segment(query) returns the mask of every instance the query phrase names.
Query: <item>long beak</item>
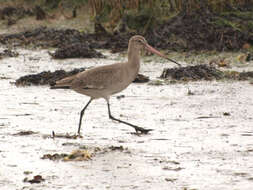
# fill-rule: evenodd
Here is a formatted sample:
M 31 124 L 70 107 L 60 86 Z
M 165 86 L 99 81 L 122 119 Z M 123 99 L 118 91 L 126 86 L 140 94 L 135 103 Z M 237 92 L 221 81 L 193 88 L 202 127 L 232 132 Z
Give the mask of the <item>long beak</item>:
M 157 50 L 151 46 L 147 44 L 145 44 L 145 48 L 149 51 L 153 53 L 158 55 L 159 56 L 164 58 L 176 64 L 181 67 L 181 64 L 177 63 L 177 62 L 169 58 Z

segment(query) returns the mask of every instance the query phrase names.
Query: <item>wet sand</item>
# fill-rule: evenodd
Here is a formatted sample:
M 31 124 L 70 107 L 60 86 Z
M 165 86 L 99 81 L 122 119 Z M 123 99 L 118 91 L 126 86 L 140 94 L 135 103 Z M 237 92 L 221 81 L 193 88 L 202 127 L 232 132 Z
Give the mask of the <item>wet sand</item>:
M 56 134 L 75 134 L 78 128 L 79 112 L 88 100 L 87 97 L 68 90 L 50 90 L 48 86 L 37 86 L 18 88 L 11 83 L 22 76 L 48 70 L 53 71 L 59 69 L 69 70 L 74 68 L 95 66 L 125 60 L 117 54 L 111 55 L 106 59 L 82 59 L 52 60 L 45 50 L 32 51 L 28 50 L 18 50 L 20 56 L 13 58 L 6 58 L 1 60 L 0 69 L 1 100 L 0 119 L 0 145 L 1 159 L 0 184 L 1 190 L 14 189 L 138 189 L 204 189 L 209 190 L 218 189 L 229 190 L 233 189 L 248 190 L 252 189 L 253 183 L 253 131 L 252 127 L 253 119 L 253 86 L 247 81 L 242 82 L 234 81 L 204 81 L 164 85 L 132 84 L 124 91 L 111 98 L 111 111 L 114 116 L 140 126 L 155 129 L 149 134 L 140 136 L 133 134 L 133 128 L 109 120 L 105 101 L 101 99 L 93 102 L 85 113 L 82 131 L 83 138 L 72 139 L 58 138 L 50 138 L 53 130 Z M 84 146 L 91 152 L 95 149 L 108 150 L 95 153 L 91 160 L 83 161 L 56 161 L 41 159 L 44 154 L 69 153 Z M 145 58 L 140 72 L 155 80 L 160 75 L 163 68 L 175 66 L 159 58 L 151 57 Z M 23 181 L 26 177 L 30 179 L 37 175 L 41 175 L 46 180 L 34 185 Z M 31 131 L 36 132 L 29 135 L 14 135 L 23 131 Z M 122 146 L 123 150 L 111 150 L 111 146 Z M 124 98 L 116 99 L 123 94 Z

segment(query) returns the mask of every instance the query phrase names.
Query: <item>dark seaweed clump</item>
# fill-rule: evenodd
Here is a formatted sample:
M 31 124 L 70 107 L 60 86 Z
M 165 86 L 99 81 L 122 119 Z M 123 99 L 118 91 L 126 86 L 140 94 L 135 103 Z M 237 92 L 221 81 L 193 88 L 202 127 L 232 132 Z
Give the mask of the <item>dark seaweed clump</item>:
M 72 51 L 68 48 L 71 45 L 76 46 L 75 49 L 78 47 L 84 48 L 89 47 L 89 49 L 110 49 L 114 52 L 118 52 L 127 49 L 129 38 L 134 34 L 120 34 L 112 35 L 107 33 L 101 34 L 87 34 L 74 29 L 56 29 L 44 27 L 40 27 L 38 28 L 32 29 L 17 33 L 13 34 L 4 34 L 0 35 L 0 44 L 8 45 L 9 44 L 15 44 L 15 46 L 24 46 L 33 45 L 37 47 L 47 48 L 50 47 L 59 48 L 64 50 L 68 50 Z M 57 56 L 61 57 L 62 56 L 57 53 Z M 76 44 L 80 44 L 77 47 Z M 94 56 L 97 57 L 97 54 Z M 63 50 L 58 50 L 61 51 Z M 79 51 L 81 50 L 76 50 Z
M 219 80 L 223 79 L 242 80 L 248 80 L 253 78 L 253 71 L 244 72 L 230 71 L 221 71 L 217 69 L 213 66 L 205 65 L 201 65 L 189 66 L 177 68 L 168 68 L 164 69 L 160 77 L 161 78 L 166 79 L 179 80 L 183 81 L 196 80 L 215 80 L 213 79 Z
M 247 72 L 243 72 L 239 73 L 239 80 L 247 80 L 253 78 L 253 71 L 249 71 Z
M 56 59 L 73 58 L 105 58 L 105 57 L 102 53 L 98 52 L 95 50 L 89 47 L 88 43 L 73 43 L 75 44 L 66 45 L 65 47 L 61 47 L 54 52 L 55 53 L 50 53 L 51 56 Z
M 4 57 L 16 57 L 20 54 L 17 52 L 13 51 L 9 49 L 5 49 L 5 50 L 2 51 L 4 52 L 0 52 L 0 59 Z
M 224 73 L 223 72 L 219 70 L 212 66 L 204 65 L 197 65 L 195 66 L 191 66 L 176 68 L 168 68 L 164 69 L 160 77 L 163 78 L 170 78 L 176 80 L 199 80 L 203 79 L 203 80 L 222 79 L 224 75 Z
M 57 70 L 54 72 L 48 71 L 44 71 L 40 73 L 23 76 L 16 80 L 15 85 L 18 86 L 22 86 L 41 85 L 45 85 L 54 84 L 55 82 L 56 81 L 64 78 L 70 76 L 74 75 L 85 70 L 85 68 L 78 68 L 80 69 L 75 69 L 71 71 L 67 72 L 63 70 Z
M 72 29 L 56 29 L 44 27 L 41 27 L 13 34 L 0 34 L 0 43 L 5 45 L 10 44 L 17 46 L 23 46 L 32 45 L 45 48 L 51 47 L 60 48 L 64 48 L 71 44 L 79 43 L 84 44 L 89 43 L 90 48 L 101 49 L 109 49 L 113 52 L 119 52 L 127 49 L 130 37 L 136 34 L 142 34 L 151 45 L 157 48 L 175 50 L 207 50 L 228 51 L 241 49 L 245 44 L 252 45 L 253 43 L 252 11 L 237 11 L 225 12 L 221 14 L 214 13 L 203 9 L 187 14 L 181 13 L 173 17 L 165 18 L 159 25 L 158 23 L 153 27 L 149 27 L 145 33 L 133 30 L 129 30 L 120 32 L 109 33 L 100 25 L 95 22 L 95 33 L 86 33 Z M 6 8 L 6 10 L 0 10 L 0 19 L 13 18 L 9 15 L 16 13 L 20 9 Z M 140 17 L 140 28 L 143 29 L 143 17 Z M 133 16 L 132 20 L 134 22 L 139 19 Z M 126 24 L 129 22 L 123 19 L 122 23 Z M 33 14 L 37 14 L 35 8 Z M 21 13 L 24 14 L 30 14 L 27 9 L 27 13 Z M 15 22 L 10 19 L 10 23 Z M 128 27 L 131 28 L 132 24 Z
M 16 80 L 15 85 L 18 86 L 22 86 L 41 85 L 54 85 L 57 80 L 60 80 L 66 77 L 68 77 L 76 74 L 85 70 L 85 68 L 81 68 L 77 69 L 77 68 L 73 70 L 68 72 L 67 72 L 63 70 L 57 70 L 53 72 L 49 71 L 44 71 L 40 73 L 23 76 Z M 138 83 L 142 83 L 150 81 L 148 77 L 141 74 L 138 74 L 136 78 L 133 82 Z
M 253 39 L 252 28 L 249 21 L 244 21 L 248 19 L 251 20 L 251 16 L 246 17 L 247 13 L 242 12 L 241 16 L 233 14 L 232 13 L 228 16 L 224 16 L 215 14 L 208 11 L 201 11 L 195 12 L 190 15 L 180 14 L 168 20 L 160 26 L 155 28 L 147 33 L 145 37 L 151 45 L 153 45 L 158 48 L 164 49 L 181 50 L 216 50 L 221 51 L 236 50 L 241 49 L 245 43 L 253 44 Z M 239 27 L 244 28 L 242 29 L 237 29 Z

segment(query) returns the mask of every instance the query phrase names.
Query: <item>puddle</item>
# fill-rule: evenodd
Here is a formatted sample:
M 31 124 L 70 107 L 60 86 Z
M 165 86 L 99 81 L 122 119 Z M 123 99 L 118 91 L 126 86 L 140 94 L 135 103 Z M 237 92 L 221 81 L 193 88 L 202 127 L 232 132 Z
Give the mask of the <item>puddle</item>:
M 107 51 L 103 52 L 107 59 L 77 59 L 55 60 L 48 55 L 47 51 L 41 50 L 35 51 L 16 49 L 20 56 L 2 59 L 0 64 L 1 76 L 4 80 L 0 79 L 1 86 L 0 132 L 1 169 L 0 178 L 0 185 L 1 189 L 92 189 L 167 189 L 218 189 L 229 190 L 236 187 L 246 190 L 252 189 L 253 183 L 253 141 L 252 137 L 253 87 L 248 81 L 203 81 L 174 84 L 153 85 L 133 83 L 124 91 L 111 98 L 111 111 L 114 116 L 145 128 L 154 129 L 147 135 L 134 135 L 133 128 L 111 121 L 108 117 L 106 102 L 101 99 L 94 101 L 86 111 L 81 132 L 83 138 L 73 138 L 78 128 L 79 112 L 90 98 L 68 90 L 50 90 L 48 86 L 34 86 L 17 88 L 13 83 L 21 76 L 62 69 L 69 71 L 75 68 L 88 67 L 114 63 L 126 59 L 117 54 L 110 55 Z M 141 65 L 141 72 L 152 80 L 157 80 L 163 70 L 171 64 L 155 57 L 146 57 L 142 60 L 152 60 Z M 88 150 L 86 157 L 91 153 L 91 159 L 63 162 L 62 158 L 72 154 L 75 150 Z M 246 66 L 237 70 L 252 71 L 252 61 Z M 41 159 L 45 155 L 62 159 L 54 161 L 49 159 Z M 40 182 L 32 184 L 28 180 Z M 79 152 L 79 155 L 86 155 Z

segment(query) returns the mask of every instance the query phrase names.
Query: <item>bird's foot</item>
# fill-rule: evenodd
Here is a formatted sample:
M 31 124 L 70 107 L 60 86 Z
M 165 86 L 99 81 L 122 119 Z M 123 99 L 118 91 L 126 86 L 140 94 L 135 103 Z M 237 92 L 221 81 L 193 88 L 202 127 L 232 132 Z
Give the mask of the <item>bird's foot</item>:
M 152 129 L 147 129 L 140 127 L 136 127 L 138 126 L 134 127 L 136 131 L 136 133 L 140 132 L 142 134 L 149 134 L 147 133 L 154 130 Z
M 76 134 L 76 137 L 79 138 L 83 138 L 83 137 L 80 132 Z

